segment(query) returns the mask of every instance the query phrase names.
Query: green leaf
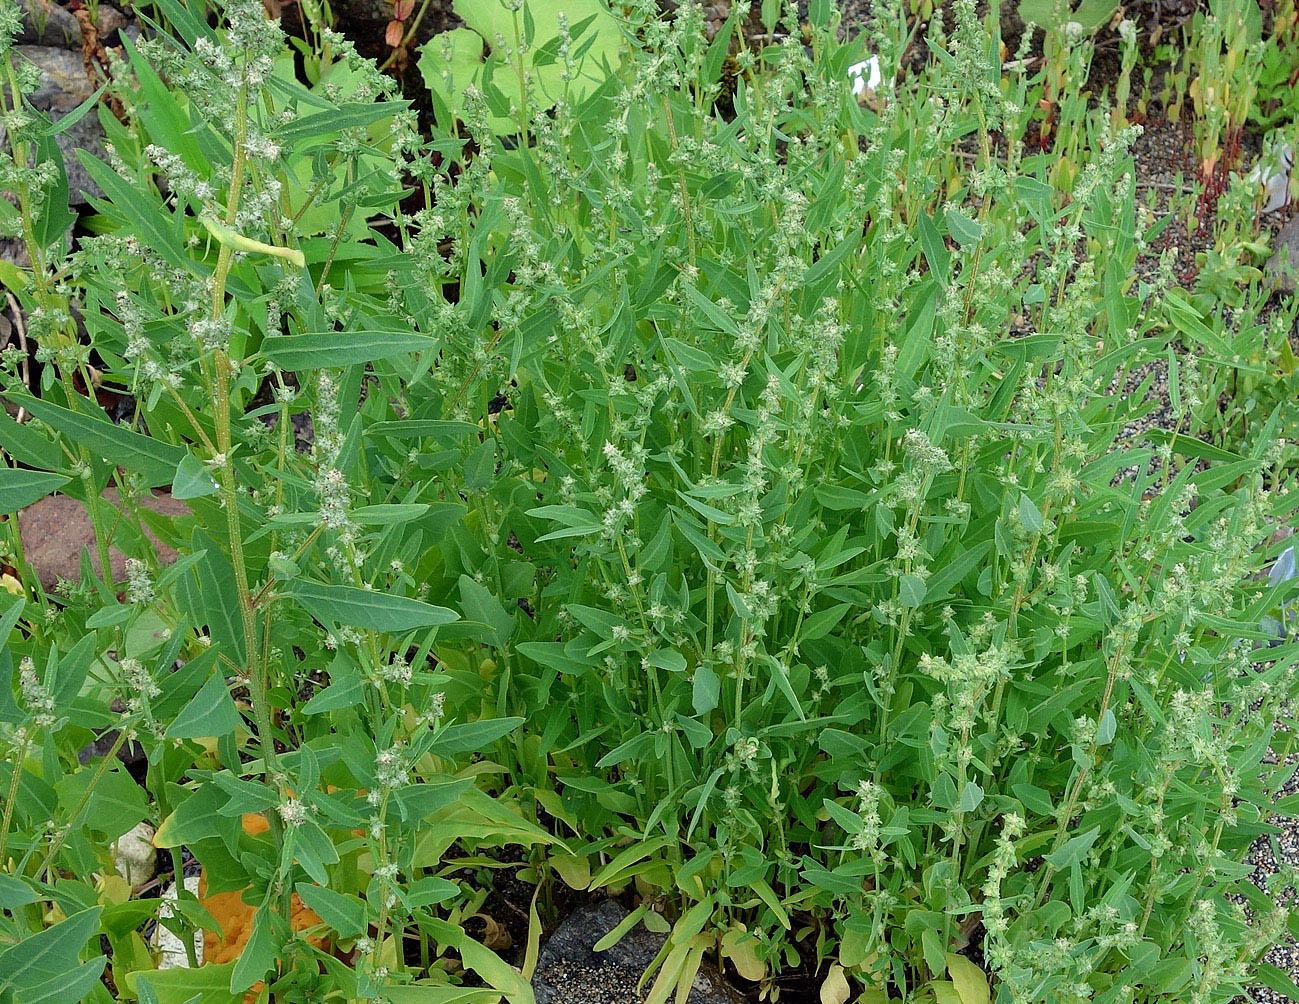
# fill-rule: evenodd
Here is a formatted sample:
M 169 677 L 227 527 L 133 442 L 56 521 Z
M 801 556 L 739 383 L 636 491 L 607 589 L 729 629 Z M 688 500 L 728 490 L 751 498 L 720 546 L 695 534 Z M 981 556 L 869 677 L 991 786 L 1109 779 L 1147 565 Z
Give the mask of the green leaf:
M 418 68 L 428 89 L 447 111 L 438 113 L 440 124 L 449 127 L 451 123 L 443 121 L 443 115 L 452 115 L 462 107 L 463 94 L 481 70 L 484 41 L 480 35 L 466 27 L 455 29 L 435 35 L 421 47 Z
M 983 789 L 975 782 L 971 780 L 965 782 L 959 797 L 958 810 L 963 813 L 973 812 L 982 803 L 984 796 Z
M 457 986 L 449 984 L 414 984 L 384 986 L 383 997 L 390 1004 L 499 1004 L 502 995 L 499 991 L 486 988 Z
M 187 451 L 178 463 L 172 482 L 172 496 L 178 499 L 190 499 L 214 494 L 217 490 L 217 485 L 201 462 Z
M 932 274 L 944 288 L 950 283 L 950 262 L 951 256 L 933 219 L 923 211 L 918 214 L 916 222 L 919 230 L 922 251 Z
M 516 651 L 543 666 L 554 669 L 561 673 L 580 675 L 590 672 L 598 663 L 594 657 L 587 658 L 583 654 L 569 651 L 564 642 L 524 642 L 516 646 Z
M 990 992 L 987 976 L 978 966 L 963 956 L 953 953 L 946 953 L 947 971 L 962 1004 L 990 1004 Z
M 36 418 L 69 437 L 74 443 L 87 447 L 93 455 L 112 464 L 120 465 L 143 476 L 145 487 L 154 487 L 170 483 L 184 453 L 180 447 L 170 445 L 115 424 L 108 419 L 96 402 L 83 399 L 79 406 L 85 410 L 75 411 L 26 395 L 17 395 L 13 398 Z
M 299 882 L 295 888 L 302 901 L 319 915 L 341 937 L 345 939 L 359 936 L 367 930 L 366 906 L 356 897 L 342 894 L 327 888 Z
M 323 886 L 329 878 L 327 867 L 338 862 L 339 856 L 333 842 L 317 822 L 312 819 L 305 819 L 292 830 L 291 841 L 295 861 L 300 864 L 313 881 Z
M 0 514 L 9 514 L 25 507 L 65 485 L 70 480 L 62 475 L 12 468 L 0 468 Z
M 663 345 L 669 350 L 673 357 L 683 368 L 692 372 L 715 372 L 717 364 L 709 354 L 670 336 L 663 336 L 662 341 Z
M 305 580 L 295 580 L 290 592 L 314 618 L 322 623 L 337 623 L 374 631 L 398 633 L 420 628 L 448 624 L 459 619 L 455 611 L 404 596 L 390 595 L 379 591 L 347 586 L 321 584 Z
M 497 598 L 484 586 L 463 573 L 458 580 L 462 601 L 462 608 L 468 620 L 486 624 L 493 630 L 483 639 L 495 647 L 504 647 L 508 642 L 514 630 L 515 620 L 505 609 Z
M 738 334 L 739 329 L 736 321 L 719 306 L 692 285 L 684 283 L 681 288 L 709 322 L 712 326 L 725 333 L 732 335 Z M 673 350 L 675 354 L 681 344 L 674 339 Z M 704 358 L 711 360 L 708 356 L 704 355 Z
M 1287 1000 L 1299 1002 L 1299 987 L 1291 977 L 1276 966 L 1269 963 L 1264 962 L 1258 964 L 1255 971 L 1255 975 L 1258 983 L 1281 995 Z
M 982 225 L 970 219 L 957 210 L 949 210 L 945 217 L 949 233 L 963 248 L 978 243 L 983 233 Z
M 8 875 L 0 874 L 0 909 L 7 910 L 12 910 L 36 901 L 36 894 L 27 884 L 19 879 Z
M 1100 827 L 1097 826 L 1071 839 L 1062 846 L 1058 850 L 1046 855 L 1046 860 L 1058 871 L 1063 870 L 1082 860 L 1100 835 Z
M 1073 19 L 1079 23 L 1088 31 L 1096 31 L 1110 20 L 1118 6 L 1117 0 L 1080 0 L 1073 14 Z M 1252 3 L 1247 6 L 1257 11 L 1257 5 Z
M 1021 523 L 1029 533 L 1038 533 L 1043 527 L 1043 516 L 1027 494 L 1021 493 L 1018 505 L 1018 512 Z
M 76 827 L 84 826 L 106 835 L 109 840 L 116 839 L 147 817 L 148 811 L 143 789 L 124 768 L 109 770 L 90 788 L 95 773 L 94 769 L 88 768 L 65 775 L 56 785 L 60 805 L 69 816 L 89 788 L 89 795 L 76 818 L 69 821 Z
M 133 973 L 127 976 L 128 985 L 134 982 L 140 997 L 141 1004 L 145 1004 L 144 987 L 151 989 L 158 1004 L 190 1004 L 197 1001 L 201 1004 L 241 1004 L 244 994 L 230 992 L 232 974 L 237 962 L 221 964 L 207 963 L 197 968 L 178 968 Z
M 478 446 L 465 460 L 463 468 L 466 484 L 470 489 L 482 489 L 490 485 L 496 474 L 496 442 L 489 438 Z
M 360 526 L 382 526 L 399 525 L 415 521 L 427 513 L 430 507 L 426 504 L 376 504 L 354 508 L 350 514 L 352 520 Z
M 1097 746 L 1106 746 L 1114 739 L 1117 729 L 1117 721 L 1113 708 L 1107 708 L 1098 725 L 1096 740 Z
M 440 756 L 450 757 L 469 752 L 475 752 L 486 748 L 524 723 L 524 718 L 512 717 L 452 725 L 445 728 L 432 742 L 428 751 Z
M 16 990 L 13 998 L 14 1004 L 79 1004 L 87 999 L 92 989 L 100 984 L 100 979 L 107 962 L 107 957 L 102 955 L 78 965 L 71 973 L 66 973 L 33 987 Z
M 295 143 L 301 140 L 321 137 L 352 129 L 361 129 L 390 119 L 407 107 L 407 101 L 388 99 L 383 101 L 346 103 L 317 113 L 299 116 L 281 127 L 276 134 L 284 143 Z
M 625 741 L 604 755 L 595 765 L 599 768 L 618 765 L 630 759 L 652 744 L 654 737 L 651 733 L 641 733 Z
M 717 707 L 720 697 L 720 679 L 714 670 L 706 664 L 701 664 L 694 670 L 692 686 L 692 704 L 697 715 L 703 715 L 709 713 Z
M 366 426 L 364 432 L 366 436 L 403 440 L 430 438 L 449 441 L 462 439 L 469 435 L 477 435 L 480 431 L 478 427 L 467 422 L 417 419 L 407 419 L 399 421 L 391 421 L 377 422 Z
M 919 607 L 923 603 L 926 592 L 926 586 L 925 581 L 915 574 L 908 574 L 901 577 L 899 581 L 899 601 L 904 607 L 911 608 Z
M 467 26 L 494 48 L 490 64 L 468 58 L 473 52 L 471 41 L 462 38 L 455 40 L 449 72 L 464 74 L 472 69 L 473 75 L 468 81 L 453 80 L 450 86 L 442 85 L 440 68 L 435 63 L 425 75 L 439 78 L 440 90 L 453 98 L 462 95 L 470 82 L 486 93 L 496 89 L 513 100 L 518 100 L 520 68 L 534 88 L 529 113 L 548 107 L 564 93 L 574 104 L 608 79 L 604 66 L 617 67 L 623 39 L 617 20 L 598 0 L 567 0 L 562 4 L 529 3 L 529 12 L 533 25 L 533 39 L 520 63 L 513 49 L 516 13 L 502 0 L 454 0 L 454 11 Z M 565 16 L 572 35 L 571 55 L 576 65 L 570 79 L 565 80 L 565 66 L 552 56 L 559 41 L 559 15 Z M 504 133 L 516 131 L 517 126 L 509 119 L 499 115 L 492 119 L 493 127 Z M 510 40 L 510 47 L 498 47 L 500 37 Z M 435 58 L 446 63 L 439 46 Z M 450 109 L 457 113 L 462 109 L 455 103 Z M 429 45 L 438 46 L 436 37 Z
M 37 162 L 48 166 L 53 175 L 53 182 L 43 187 L 43 203 L 34 221 L 33 236 L 38 246 L 43 250 L 62 239 L 77 217 L 69 204 L 69 185 L 63 155 L 55 139 L 55 132 L 45 114 L 39 114 L 38 118 L 42 126 L 41 135 L 35 146 Z M 68 115 L 77 114 L 75 110 Z
M 281 946 L 273 928 L 273 914 L 266 904 L 258 908 L 255 914 L 249 939 L 231 971 L 228 987 L 231 993 L 243 993 L 264 977 L 275 964 Z
M 506 996 L 510 1004 L 536 1004 L 531 985 L 516 969 L 500 958 L 497 954 L 473 939 L 460 927 L 438 920 L 430 920 L 428 924 L 432 933 L 440 943 L 451 945 L 459 954 L 466 967 L 472 970 L 485 982 Z
M 686 658 L 674 650 L 658 649 L 646 659 L 649 665 L 675 673 L 684 672 L 687 667 Z
M 230 850 L 237 844 L 241 827 L 239 817 L 225 815 L 221 810 L 229 800 L 227 794 L 214 783 L 204 783 L 191 795 L 182 802 L 163 820 L 154 837 L 155 846 L 166 849 L 193 843 L 218 836 Z
M 407 331 L 369 331 L 314 332 L 291 335 L 272 335 L 262 342 L 262 353 L 281 369 L 293 371 L 340 368 L 407 355 L 438 347 L 439 343 L 429 336 Z
M 1025 23 L 1034 24 L 1041 28 L 1048 30 L 1054 29 L 1068 20 L 1069 5 L 1068 0 L 1020 0 L 1016 11 Z
M 186 573 L 175 579 L 178 604 L 195 625 L 206 625 L 213 642 L 220 644 L 225 655 L 237 663 L 243 661 L 245 641 L 239 610 L 237 582 L 233 566 L 224 548 L 201 529 L 195 528 L 188 545 L 192 553 L 199 556 Z
M 358 669 L 353 662 L 340 652 L 329 666 L 330 683 L 325 689 L 317 693 L 302 706 L 302 713 L 310 715 L 319 714 L 348 707 L 359 702 L 364 694 L 364 685 Z
M 78 913 L 17 943 L 0 955 L 0 999 L 4 998 L 5 990 L 30 990 L 51 980 L 68 979 L 79 965 L 78 954 L 97 929 L 102 907 L 97 906 Z
M 110 167 L 82 150 L 78 154 L 87 171 L 106 196 L 106 201 L 92 200 L 111 218 L 125 225 L 129 231 L 136 232 L 146 245 L 176 268 L 203 276 L 209 271 L 185 253 L 182 242 L 182 230 L 177 224 L 176 218 L 146 187 L 125 179 Z
M 232 734 L 239 724 L 239 718 L 225 682 L 220 673 L 215 673 L 178 714 L 166 732 L 168 739 L 219 737 Z
M 626 626 L 622 618 L 607 611 L 579 604 L 568 604 L 568 610 L 581 625 L 594 633 L 605 641 L 612 640 L 617 630 Z

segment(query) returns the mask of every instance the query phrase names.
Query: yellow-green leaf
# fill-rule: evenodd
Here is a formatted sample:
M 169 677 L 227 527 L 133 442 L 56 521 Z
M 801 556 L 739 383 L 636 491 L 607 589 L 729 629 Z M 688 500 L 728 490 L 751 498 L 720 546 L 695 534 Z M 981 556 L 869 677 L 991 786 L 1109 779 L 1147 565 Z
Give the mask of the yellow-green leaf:
M 962 1004 L 990 1004 L 990 991 L 986 974 L 977 966 L 965 957 L 949 952 L 946 957 L 948 973 Z

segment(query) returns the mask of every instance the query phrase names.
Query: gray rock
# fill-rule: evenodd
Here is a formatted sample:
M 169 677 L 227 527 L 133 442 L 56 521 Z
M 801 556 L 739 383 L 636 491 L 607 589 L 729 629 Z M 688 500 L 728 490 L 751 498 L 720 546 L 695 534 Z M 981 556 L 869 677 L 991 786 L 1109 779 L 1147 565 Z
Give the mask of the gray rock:
M 653 933 L 638 925 L 611 948 L 601 952 L 593 951 L 594 945 L 628 915 L 623 908 L 610 899 L 579 908 L 558 926 L 541 949 L 532 983 L 537 1004 L 642 1004 L 645 995 L 637 989 L 637 983 L 666 940 L 664 935 Z M 689 1004 L 732 1004 L 735 998 L 715 971 L 705 966 L 700 971 L 689 996 Z
M 17 44 L 59 47 L 79 50 L 82 43 L 82 37 L 79 25 L 71 11 L 52 0 L 17 0 L 22 14 L 22 30 L 16 40 Z M 101 3 L 95 13 L 95 23 L 101 42 L 125 25 L 126 19 L 117 9 Z
M 95 89 L 87 77 L 80 53 L 55 46 L 16 46 L 15 53 L 40 68 L 41 76 L 38 88 L 29 98 L 33 107 L 48 114 L 52 121 L 57 121 L 76 108 L 94 93 Z M 104 134 L 95 109 L 91 109 L 73 126 L 57 137 L 68 177 L 71 203 L 76 206 L 102 194 L 81 164 L 76 151 L 84 150 L 101 159 L 105 159 Z
M 1270 283 L 1276 288 L 1285 292 L 1292 293 L 1296 292 L 1296 277 L 1299 277 L 1299 217 L 1293 217 L 1277 232 L 1274 243 L 1274 251 L 1266 264 L 1266 274 Z
M 79 47 L 81 43 L 81 33 L 78 23 L 70 11 L 50 0 L 17 0 L 22 14 L 22 30 L 16 40 L 18 44 L 66 47 Z
M 108 44 L 114 34 L 128 26 L 128 20 L 124 14 L 115 8 L 103 3 L 99 3 L 96 13 L 95 25 L 101 44 Z

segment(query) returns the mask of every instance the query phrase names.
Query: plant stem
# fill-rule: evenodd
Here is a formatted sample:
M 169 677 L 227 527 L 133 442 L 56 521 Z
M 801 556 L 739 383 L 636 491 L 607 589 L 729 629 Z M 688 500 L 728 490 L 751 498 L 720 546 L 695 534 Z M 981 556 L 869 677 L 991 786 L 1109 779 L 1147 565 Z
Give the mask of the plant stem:
M 245 647 L 244 669 L 248 680 L 265 776 L 269 784 L 278 784 L 278 769 L 267 698 L 267 678 L 259 660 L 256 616 L 248 581 L 238 509 L 238 495 L 232 454 L 231 421 L 231 362 L 228 348 L 223 345 L 215 351 L 214 415 L 222 502 L 225 510 Z M 236 222 L 246 158 L 247 112 L 247 83 L 241 85 L 237 98 L 233 161 L 225 217 L 226 226 L 233 227 Z M 211 318 L 218 321 L 225 312 L 225 285 L 232 264 L 233 250 L 222 242 L 212 284 Z M 279 845 L 279 820 L 274 812 L 267 812 L 267 817 Z

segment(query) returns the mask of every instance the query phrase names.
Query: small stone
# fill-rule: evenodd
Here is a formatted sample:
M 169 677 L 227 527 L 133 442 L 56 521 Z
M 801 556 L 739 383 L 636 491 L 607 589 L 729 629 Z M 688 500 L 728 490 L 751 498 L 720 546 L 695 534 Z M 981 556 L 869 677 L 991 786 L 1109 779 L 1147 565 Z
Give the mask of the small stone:
M 70 48 L 79 48 L 81 44 L 81 34 L 79 25 L 72 12 L 50 0 L 17 0 L 21 16 L 22 30 L 14 41 L 20 45 L 34 45 Z
M 856 63 L 847 70 L 853 96 L 859 99 L 872 98 L 878 93 L 884 81 L 880 60 L 878 55 L 871 54 L 867 60 Z
M 1289 203 L 1289 191 L 1294 158 L 1294 149 L 1289 143 L 1270 137 L 1265 142 L 1263 154 L 1246 177 L 1246 181 L 1257 187 L 1264 201 L 1259 213 L 1267 214 L 1279 211 Z
M 188 952 L 184 942 L 159 922 L 153 940 L 155 949 L 159 952 L 158 969 L 190 968 Z M 173 908 L 169 904 L 177 902 L 179 898 L 176 883 L 172 881 L 162 893 L 163 904 L 160 908 L 159 917 L 166 918 L 173 916 Z M 193 944 L 196 962 L 201 965 L 204 959 L 204 939 L 201 931 L 194 936 Z M 184 877 L 184 889 L 196 897 L 199 895 L 200 875 Z
M 105 44 L 115 33 L 127 26 L 127 18 L 118 10 L 101 2 L 97 7 L 95 25 L 101 44 Z
M 1294 293 L 1296 289 L 1296 277 L 1299 277 L 1299 216 L 1291 219 L 1277 232 L 1274 243 L 1274 251 L 1266 265 L 1266 273 L 1269 280 L 1275 288 L 1288 293 Z
M 80 50 L 83 41 L 79 23 L 71 11 L 53 0 L 17 0 L 21 16 L 22 29 L 15 39 L 15 44 L 43 46 Z M 119 10 L 101 2 L 94 10 L 93 21 L 101 43 L 110 38 L 127 24 L 127 19 Z
M 626 911 L 611 899 L 579 908 L 564 920 L 550 936 L 541 950 L 532 983 L 537 1004 L 642 1004 L 645 995 L 636 986 L 666 940 L 666 935 L 652 933 L 638 925 L 622 937 L 617 944 L 601 952 L 594 951 L 594 945 L 628 915 Z M 731 1004 L 736 999 L 716 971 L 704 965 L 696 976 L 687 1004 Z
M 19 528 L 25 559 L 46 590 L 52 590 L 60 578 L 76 581 L 80 578 L 81 550 L 88 549 L 95 572 L 101 572 L 92 522 L 83 502 L 65 495 L 51 495 L 18 512 Z M 166 516 L 179 516 L 190 512 L 185 504 L 165 493 L 156 494 L 144 493 L 138 500 L 142 507 Z M 146 528 L 145 535 L 153 545 L 160 563 L 169 564 L 177 559 L 177 551 L 163 544 Z M 113 580 L 120 581 L 125 578 L 125 555 L 114 547 L 109 550 Z M 108 488 L 102 496 L 109 507 L 117 508 L 119 500 L 116 489 Z
M 152 825 L 142 821 L 118 839 L 114 846 L 114 862 L 116 870 L 129 884 L 138 887 L 153 877 L 157 870 L 157 852 L 152 842 L 155 831 Z
M 96 88 L 88 78 L 80 52 L 62 48 L 40 45 L 15 46 L 18 57 L 36 65 L 41 71 L 39 86 L 28 98 L 35 110 L 47 113 L 52 122 L 56 122 L 75 109 L 93 94 Z M 106 158 L 103 130 L 95 109 L 91 109 L 71 127 L 55 138 L 62 153 L 69 184 L 69 202 L 77 206 L 102 195 L 81 163 L 76 151 L 83 150 L 102 160 Z

